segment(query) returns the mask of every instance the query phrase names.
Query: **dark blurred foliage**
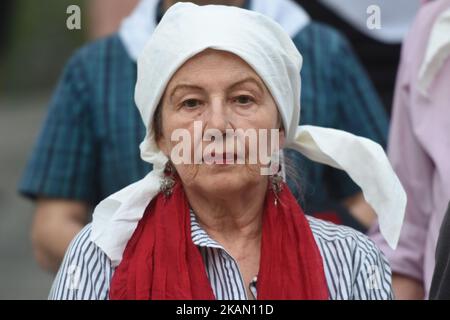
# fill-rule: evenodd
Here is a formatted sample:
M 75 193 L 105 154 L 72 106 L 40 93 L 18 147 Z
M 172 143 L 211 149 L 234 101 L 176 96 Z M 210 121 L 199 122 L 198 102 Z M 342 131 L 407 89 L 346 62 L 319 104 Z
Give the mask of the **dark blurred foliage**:
M 0 95 L 25 95 L 32 92 L 52 90 L 65 63 L 76 48 L 84 43 L 87 26 L 87 15 L 85 8 L 85 0 L 0 0 L 0 7 Z M 81 9 L 81 30 L 67 30 L 66 21 L 69 16 L 66 12 L 68 6 L 73 4 L 79 5 Z

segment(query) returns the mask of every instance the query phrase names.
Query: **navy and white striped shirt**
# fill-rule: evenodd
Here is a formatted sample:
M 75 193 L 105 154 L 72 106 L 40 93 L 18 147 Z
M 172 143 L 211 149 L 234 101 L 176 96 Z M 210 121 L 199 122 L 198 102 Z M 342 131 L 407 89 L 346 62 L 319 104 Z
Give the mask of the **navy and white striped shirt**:
M 330 299 L 393 299 L 391 284 L 391 270 L 385 258 L 373 242 L 364 235 L 350 228 L 336 225 L 310 217 L 307 217 L 315 239 L 323 259 L 326 279 L 328 287 Z M 50 292 L 49 299 L 73 299 L 77 300 L 108 299 L 109 295 L 109 286 L 114 270 L 108 258 L 102 250 L 90 240 L 91 225 L 87 225 L 71 243 Z M 243 300 L 248 299 L 245 285 L 237 263 L 233 257 L 218 243 L 211 238 L 196 220 L 195 214 L 191 210 L 191 234 L 194 244 L 199 248 L 205 264 L 206 271 L 216 298 L 220 300 L 226 300 L 230 299 Z M 255 298 L 257 297 L 255 277 L 249 287 Z

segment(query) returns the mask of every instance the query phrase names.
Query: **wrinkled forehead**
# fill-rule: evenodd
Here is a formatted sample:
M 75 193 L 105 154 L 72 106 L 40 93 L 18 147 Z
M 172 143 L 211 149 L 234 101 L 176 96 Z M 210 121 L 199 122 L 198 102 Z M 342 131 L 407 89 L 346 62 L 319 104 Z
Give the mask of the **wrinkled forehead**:
M 198 53 L 189 59 L 178 68 L 168 82 L 165 88 L 165 93 L 172 90 L 176 86 L 181 84 L 184 85 L 202 86 L 217 85 L 225 87 L 231 84 L 246 80 L 253 82 L 262 90 L 266 92 L 268 89 L 264 81 L 260 76 L 257 71 L 252 68 L 246 61 L 237 54 L 226 51 L 209 48 Z

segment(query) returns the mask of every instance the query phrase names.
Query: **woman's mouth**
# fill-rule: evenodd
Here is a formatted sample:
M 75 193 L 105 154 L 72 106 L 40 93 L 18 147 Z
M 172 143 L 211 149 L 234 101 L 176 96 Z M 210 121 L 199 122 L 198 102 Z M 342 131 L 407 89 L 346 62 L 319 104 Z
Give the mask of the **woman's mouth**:
M 213 151 L 212 153 L 204 155 L 203 160 L 203 162 L 210 165 L 214 164 L 215 165 L 229 165 L 236 164 L 238 159 L 238 158 L 237 154 L 233 153 L 225 153 L 217 154 Z

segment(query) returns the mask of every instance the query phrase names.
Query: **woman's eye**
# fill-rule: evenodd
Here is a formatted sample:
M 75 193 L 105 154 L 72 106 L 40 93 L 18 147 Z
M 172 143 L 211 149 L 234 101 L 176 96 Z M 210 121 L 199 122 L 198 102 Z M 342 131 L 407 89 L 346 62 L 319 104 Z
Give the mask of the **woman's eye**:
M 244 95 L 240 95 L 242 96 L 239 96 L 234 99 L 237 103 L 245 105 L 249 104 L 254 102 L 254 99 L 252 97 Z
M 183 101 L 181 105 L 183 106 L 181 107 L 189 108 L 193 108 L 197 107 L 200 103 L 200 101 L 196 99 L 189 99 L 184 101 Z

